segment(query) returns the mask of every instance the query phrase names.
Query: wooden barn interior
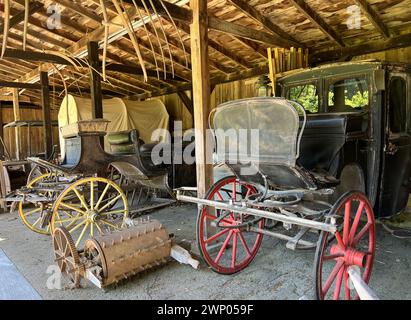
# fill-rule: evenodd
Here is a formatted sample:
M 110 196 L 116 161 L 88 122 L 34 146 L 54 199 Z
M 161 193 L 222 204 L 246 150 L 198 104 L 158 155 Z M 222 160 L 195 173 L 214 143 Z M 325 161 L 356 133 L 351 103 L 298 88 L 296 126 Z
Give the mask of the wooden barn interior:
M 76 253 L 87 231 L 93 239 L 100 221 L 107 228 L 109 237 L 125 226 L 135 229 L 137 239 L 141 233 L 146 234 L 148 229 L 143 232 L 130 221 L 141 214 L 137 209 L 131 219 L 127 216 L 129 212 L 128 202 L 133 202 L 136 190 L 140 190 L 140 196 L 146 192 L 149 200 L 151 194 L 158 193 L 166 194 L 170 211 L 184 222 L 165 214 L 160 217 L 169 223 L 174 232 L 181 231 L 195 233 L 192 225 L 196 225 L 196 238 L 191 239 L 193 243 L 203 241 L 203 248 L 198 245 L 199 255 L 203 257 L 208 245 L 221 236 L 227 234 L 219 252 L 213 252 L 218 256 L 205 262 L 215 271 L 229 275 L 242 271 L 254 258 L 262 240 L 262 236 L 271 235 L 287 242 L 287 249 L 296 250 L 299 242 L 308 230 L 317 236 L 323 237 L 309 242 L 305 241 L 306 249 L 317 249 L 316 259 L 316 269 L 322 268 L 322 262 L 328 260 L 335 261 L 338 269 L 332 269 L 326 285 L 328 291 L 335 278 L 339 281 L 334 296 L 340 299 L 341 283 L 345 280 L 345 298 L 353 298 L 348 289 L 349 266 L 361 266 L 370 274 L 374 257 L 375 247 L 375 226 L 379 221 L 374 219 L 373 210 L 384 210 L 382 203 L 392 205 L 390 213 L 397 214 L 400 201 L 402 211 L 407 204 L 411 182 L 410 175 L 411 151 L 411 123 L 409 119 L 405 121 L 401 132 L 391 132 L 389 98 L 384 91 L 389 79 L 375 66 L 363 69 L 367 74 L 364 79 L 374 77 L 373 82 L 367 85 L 367 106 L 348 115 L 340 110 L 334 112 L 335 121 L 341 130 L 336 133 L 343 141 L 337 145 L 338 149 L 332 156 L 330 163 L 342 154 L 342 158 L 350 152 L 358 163 L 354 172 L 359 178 L 345 181 L 360 183 L 364 190 L 356 189 L 350 193 L 340 191 L 342 196 L 353 196 L 346 201 L 358 201 L 360 207 L 356 213 L 354 226 L 349 232 L 351 202 L 344 207 L 345 213 L 337 217 L 346 219 L 339 227 L 344 228 L 344 239 L 340 241 L 335 215 L 326 216 L 333 210 L 342 210 L 338 199 L 331 199 L 331 195 L 342 183 L 336 173 L 334 176 L 325 170 L 319 173 L 312 168 L 305 170 L 302 165 L 297 171 L 300 144 L 307 121 L 307 108 L 301 105 L 300 114 L 290 104 L 288 112 L 293 115 L 294 125 L 294 139 L 299 132 L 299 140 L 288 140 L 296 143 L 295 148 L 289 170 L 295 173 L 299 170 L 309 177 L 313 178 L 311 187 L 299 188 L 292 186 L 282 193 L 282 186 L 270 185 L 266 176 L 261 171 L 260 188 L 266 188 L 264 192 L 257 193 L 252 181 L 244 199 L 237 200 L 237 194 L 245 193 L 243 184 L 238 188 L 239 176 L 231 175 L 233 188 L 226 192 L 230 200 L 225 199 L 217 193 L 206 199 L 207 191 L 212 190 L 216 172 L 211 160 L 216 153 L 207 144 L 210 113 L 223 103 L 246 98 L 266 96 L 279 96 L 278 88 L 282 79 L 300 72 L 306 76 L 312 73 L 301 71 L 330 64 L 378 60 L 396 63 L 408 73 L 401 79 L 405 83 L 397 97 L 405 111 L 401 110 L 397 115 L 398 119 L 407 114 L 411 105 L 411 93 L 409 89 L 411 76 L 411 0 L 0 0 L 0 167 L 1 203 L 4 213 L 0 218 L 3 229 L 0 228 L 0 243 L 10 252 L 14 250 L 13 234 L 20 226 L 14 226 L 11 214 L 18 212 L 22 218 L 23 223 L 38 234 L 54 236 L 60 232 L 60 239 L 67 234 L 66 229 L 58 227 L 58 223 L 69 222 L 66 226 L 79 235 L 75 244 L 71 246 Z M 174 132 L 174 121 L 182 121 L 182 132 L 192 132 L 195 128 L 195 162 L 191 163 L 193 171 L 186 170 L 182 165 L 179 172 L 175 171 L 174 161 L 164 170 L 158 166 L 149 157 L 151 172 L 144 172 L 140 154 L 140 147 L 155 144 L 143 141 L 141 144 L 136 130 L 125 133 L 127 140 L 124 144 L 131 144 L 135 149 L 125 156 L 107 152 L 102 144 L 103 136 L 107 133 L 107 124 L 103 119 L 103 100 L 117 98 L 134 102 L 146 102 L 161 101 L 169 115 L 167 127 Z M 80 154 L 78 163 L 83 165 L 70 167 L 59 158 L 59 145 L 75 137 L 68 135 L 63 139 L 62 127 L 59 126 L 59 114 L 69 97 L 89 99 L 91 106 L 91 116 L 95 123 L 106 125 L 105 130 L 95 130 L 82 135 L 78 131 L 76 138 L 82 141 L 95 141 L 95 145 L 86 146 L 79 144 L 81 148 L 74 149 Z M 187 293 L 188 282 L 194 286 L 201 282 L 207 299 L 214 293 L 214 286 L 209 284 L 206 278 L 209 269 L 203 269 L 198 277 L 201 281 L 193 280 L 192 274 L 181 272 L 172 273 L 178 268 L 171 270 L 164 278 L 171 279 L 180 275 L 182 284 L 167 284 L 156 292 L 160 298 L 165 296 L 159 291 L 172 292 L 181 285 L 182 296 L 191 298 Z M 81 265 L 79 258 L 78 267 L 70 269 L 66 266 L 60 267 L 60 271 L 73 274 L 77 272 L 74 282 L 80 283 L 80 274 L 101 288 L 108 282 L 115 283 L 137 273 L 137 268 L 123 272 L 119 278 L 103 276 L 96 280 L 95 272 L 96 265 Z M 114 179 L 112 163 L 122 163 L 131 172 L 129 181 L 135 182 L 132 198 L 122 187 L 123 174 L 119 168 L 120 178 Z M 395 273 L 409 272 L 409 258 L 402 258 L 383 266 L 379 266 L 380 279 L 384 279 L 384 273 L 395 269 Z M 32 262 L 33 257 L 27 255 L 27 266 L 23 255 L 16 254 L 12 257 L 27 269 L 37 267 L 41 263 L 47 264 L 46 249 L 38 245 L 34 249 L 42 252 L 38 261 Z M 32 164 L 48 170 L 39 173 L 40 180 L 38 190 L 34 184 L 27 183 L 27 176 L 14 176 L 10 173 L 23 167 L 25 174 L 34 172 Z M 333 85 L 333 95 L 337 90 L 337 81 L 325 88 L 326 80 L 321 79 L 320 89 L 314 86 L 313 92 L 324 90 L 317 103 L 317 112 L 321 113 L 318 104 L 329 104 L 329 88 Z M 157 229 L 163 231 L 161 244 L 152 245 L 154 249 L 167 245 L 171 246 L 172 239 L 159 222 L 140 219 L 140 226 L 145 223 L 153 223 L 153 234 Z M 396 233 L 389 231 L 390 235 L 378 235 L 380 241 L 396 252 L 409 250 L 409 243 L 399 245 L 388 237 Z M 183 179 L 191 175 L 196 182 L 196 187 L 190 185 L 185 189 L 180 186 L 174 188 L 167 179 L 173 179 L 182 172 Z M 282 215 L 284 207 L 307 199 L 314 207 L 300 207 L 306 212 L 298 216 L 293 210 Z M 409 285 L 404 289 L 398 275 L 397 284 L 387 296 L 401 297 L 404 291 L 409 296 Z M 228 267 L 225 269 L 218 264 L 233 235 L 232 255 L 227 258 Z M 46 298 L 54 294 L 44 288 L 44 275 L 39 272 L 33 280 Z M 321 252 L 321 240 L 324 248 L 328 245 L 326 233 L 336 235 L 331 241 L 337 241 L 333 248 L 333 253 L 326 256 L 325 249 Z M 373 233 L 369 238 L 370 250 L 362 252 L 356 246 L 360 240 L 368 232 Z M 214 206 L 222 212 L 226 210 L 226 216 L 221 216 L 215 212 L 215 216 L 210 216 L 218 222 L 207 223 L 207 208 Z M 307 292 L 298 291 L 297 285 L 295 290 L 287 287 L 280 298 L 288 298 L 287 294 L 299 298 Z M 257 236 L 251 253 L 242 236 L 243 232 Z M 56 257 L 57 264 L 61 261 L 74 261 L 77 255 L 67 256 L 66 252 L 72 242 L 72 238 L 64 248 L 64 256 Z M 272 272 L 255 271 L 259 278 L 255 281 L 263 285 L 271 284 L 266 275 Z M 407 136 L 407 144 L 402 150 L 389 139 L 394 138 L 400 140 L 402 132 Z M 321 270 L 315 276 L 320 279 L 316 284 L 317 298 L 322 299 L 326 296 L 321 285 Z M 265 260 L 268 269 L 278 261 L 292 261 L 285 253 L 280 253 L 277 260 Z M 387 279 L 377 285 L 378 293 L 390 291 L 391 279 Z M 243 242 L 243 251 L 246 263 L 237 263 L 237 232 L 238 234 L 238 248 Z M 232 277 L 223 284 L 212 278 L 211 283 L 215 280 L 220 291 L 231 290 L 228 282 L 240 279 Z M 294 281 L 304 284 L 309 281 L 292 266 Z M 15 239 L 20 239 L 25 254 L 33 249 L 25 246 L 30 238 L 19 234 Z M 181 209 L 178 205 L 188 199 L 196 192 L 196 201 L 191 201 L 191 207 Z M 247 298 L 248 293 L 244 285 L 238 285 L 240 294 L 232 297 Z M 364 222 L 360 217 L 364 210 L 366 216 L 365 227 L 356 235 L 358 225 Z M 158 265 L 172 254 L 168 253 L 152 259 Z M 275 234 L 273 230 L 277 223 L 286 229 L 284 234 Z M 348 119 L 355 118 L 355 130 L 348 132 Z M 37 213 L 40 217 L 29 224 L 24 218 Z M 341 175 L 344 169 L 350 165 L 343 167 L 342 161 L 333 168 Z M 73 297 L 75 293 L 59 291 L 57 297 Z M 241 217 L 227 222 L 229 210 Z M 208 223 L 216 234 L 206 239 Z M 298 226 L 298 234 L 293 238 L 286 233 Z M 53 239 L 54 252 L 61 252 L 62 247 Z M 71 168 L 89 170 L 96 170 L 92 172 L 70 172 Z M 302 269 L 307 265 L 306 260 L 295 260 Z M 146 263 L 139 266 L 140 271 L 155 265 Z M 62 212 L 69 212 L 68 217 L 65 221 L 58 215 Z M 110 217 L 114 220 L 124 219 L 116 225 L 105 219 Z M 349 65 L 353 75 L 358 64 L 353 63 Z M 282 284 L 274 281 L 272 287 L 282 289 Z M 264 225 L 265 221 L 272 219 L 275 223 L 271 226 Z M 85 250 L 79 249 L 85 261 L 93 255 L 84 256 Z M 319 141 L 329 133 L 321 131 L 321 137 L 314 137 Z M 125 261 L 123 256 L 117 256 L 111 261 Z M 378 259 L 389 251 L 377 251 Z M 397 270 L 395 264 L 403 263 L 407 266 Z M 365 275 L 361 285 L 368 283 L 369 276 Z M 277 292 L 271 288 L 270 297 L 276 297 Z M 197 220 L 188 214 L 194 212 L 199 215 Z M 361 167 L 363 163 L 367 175 L 365 179 Z M 266 208 L 259 205 L 268 199 L 268 204 Z M 261 290 L 256 289 L 254 297 L 259 297 Z M 133 293 L 127 292 L 124 296 L 134 298 Z M 297 77 L 292 80 L 294 84 L 302 80 Z M 102 175 L 108 174 L 108 167 L 112 169 L 110 177 Z M 373 94 L 374 100 L 368 98 L 368 91 Z M 160 207 L 149 207 L 150 213 Z M 88 298 L 89 291 L 84 291 L 83 297 Z M 152 299 L 151 293 L 141 297 Z M 397 153 L 398 162 L 391 161 Z M 319 181 L 325 183 L 318 186 L 312 186 Z M 346 153 L 345 142 L 351 149 Z M 318 149 L 327 147 L 325 141 Z M 273 102 L 286 99 L 267 99 Z M 411 238 L 410 230 L 404 238 Z M 22 207 L 28 196 L 27 207 Z M 242 283 L 251 283 L 247 277 Z M 102 168 L 89 168 L 94 164 Z M 66 197 L 69 192 L 73 192 L 72 197 Z M 107 296 L 117 298 L 112 292 Z M 87 195 L 79 195 L 79 189 Z M 227 228 L 217 233 L 218 228 Z M 218 194 L 221 199 L 213 200 Z M 127 241 L 134 241 L 130 235 Z M 340 101 L 345 105 L 344 96 Z M 200 205 L 201 210 L 197 210 L 196 205 Z M 204 221 L 199 223 L 202 214 Z M 316 181 L 313 177 L 324 179 Z M 77 187 L 84 183 L 83 189 Z M 296 202 L 290 200 L 294 195 Z M 107 197 L 105 204 L 100 203 Z M 303 174 L 297 176 L 303 180 Z M 151 288 L 151 284 L 147 284 L 146 288 Z M 85 219 L 77 224 L 78 219 Z M 407 226 L 411 228 L 410 219 Z M 246 273 L 238 277 L 246 277 Z M 379 112 L 373 112 L 379 107 Z M 2 250 L 0 245 L 0 260 Z M 133 252 L 127 258 L 133 257 Z M 121 237 L 120 244 L 125 238 Z M 113 247 L 115 241 L 111 239 Z M 369 193 L 372 199 L 368 200 Z
M 140 100 L 155 98 L 163 99 L 173 120 L 184 119 L 185 130 L 195 125 L 200 129 L 206 129 L 205 120 L 210 109 L 223 102 L 256 95 L 258 76 L 269 73 L 268 48 L 301 49 L 309 67 L 328 62 L 375 58 L 400 62 L 411 62 L 411 56 L 411 6 L 409 0 L 333 0 L 325 2 L 318 0 L 212 0 L 151 0 L 149 6 L 141 1 L 121 1 L 122 8 L 132 23 L 141 56 L 140 60 L 112 2 L 108 1 L 103 11 L 100 0 L 71 1 L 67 0 L 29 1 L 28 20 L 25 24 L 25 0 L 13 0 L 0 3 L 2 19 L 0 30 L 7 38 L 0 67 L 1 134 L 10 157 L 14 159 L 43 152 L 50 154 L 58 133 L 53 123 L 65 93 L 92 98 L 96 116 L 100 113 L 101 99 L 120 96 Z M 32 139 L 29 144 L 27 127 L 15 129 L 3 127 L 12 121 L 43 121 L 44 127 L 38 123 L 31 128 Z M 362 12 L 355 22 L 350 15 L 355 8 Z M 16 150 L 15 132 L 20 132 L 21 136 Z M 104 79 L 101 74 L 103 59 L 105 72 Z M 6 24 L 6 13 L 11 17 Z

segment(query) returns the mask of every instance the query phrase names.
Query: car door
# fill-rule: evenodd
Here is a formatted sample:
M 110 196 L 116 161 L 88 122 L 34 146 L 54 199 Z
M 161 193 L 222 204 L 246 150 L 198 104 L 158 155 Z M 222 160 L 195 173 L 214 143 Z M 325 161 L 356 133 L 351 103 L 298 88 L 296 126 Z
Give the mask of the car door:
M 386 97 L 387 115 L 386 136 L 384 150 L 384 164 L 382 178 L 381 203 L 380 216 L 385 217 L 394 215 L 402 211 L 407 205 L 410 187 L 411 157 L 411 127 L 409 119 L 411 118 L 409 85 L 410 83 L 409 75 L 400 73 L 392 73 L 388 80 L 389 83 Z

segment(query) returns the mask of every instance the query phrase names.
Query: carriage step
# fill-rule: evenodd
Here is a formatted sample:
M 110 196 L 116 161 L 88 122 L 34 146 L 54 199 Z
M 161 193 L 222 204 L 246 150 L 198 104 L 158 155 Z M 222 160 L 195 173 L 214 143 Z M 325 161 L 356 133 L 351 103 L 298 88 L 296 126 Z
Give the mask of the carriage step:
M 49 202 L 54 200 L 49 198 L 48 197 L 35 195 L 30 195 L 24 194 L 26 195 L 20 194 L 21 195 L 15 194 L 11 194 L 11 195 L 1 198 L 0 199 L 0 203 L 1 201 L 8 202 L 28 202 L 32 203 L 39 202 Z

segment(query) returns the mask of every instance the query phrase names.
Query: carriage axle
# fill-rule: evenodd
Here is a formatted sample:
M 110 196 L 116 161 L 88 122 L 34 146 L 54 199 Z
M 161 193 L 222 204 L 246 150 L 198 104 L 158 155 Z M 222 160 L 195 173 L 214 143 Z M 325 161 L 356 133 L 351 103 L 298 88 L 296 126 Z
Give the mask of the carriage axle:
M 312 229 L 322 231 L 333 233 L 337 232 L 337 226 L 335 222 L 335 219 L 331 218 L 329 223 L 320 222 L 297 217 L 288 216 L 274 212 L 261 210 L 247 207 L 247 203 L 243 201 L 242 205 L 238 205 L 234 203 L 230 203 L 206 199 L 202 199 L 195 197 L 183 195 L 179 189 L 177 195 L 177 199 L 184 202 L 188 202 L 197 204 L 203 206 L 212 207 L 216 209 L 226 210 L 231 212 L 254 216 L 262 218 L 276 221 L 281 222 L 285 224 L 295 225 Z

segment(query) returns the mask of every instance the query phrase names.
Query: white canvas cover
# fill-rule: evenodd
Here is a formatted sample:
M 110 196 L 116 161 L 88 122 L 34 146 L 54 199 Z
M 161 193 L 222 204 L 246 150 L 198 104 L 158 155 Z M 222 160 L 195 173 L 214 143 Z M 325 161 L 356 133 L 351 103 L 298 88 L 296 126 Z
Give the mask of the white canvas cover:
M 160 100 L 154 99 L 146 101 L 134 101 L 117 98 L 103 99 L 103 118 L 109 121 L 107 132 L 116 132 L 137 129 L 140 135 L 140 139 L 147 143 L 156 142 L 151 140 L 153 131 L 157 129 L 161 129 L 168 130 L 169 119 L 169 115 L 164 104 Z M 92 116 L 92 108 L 91 99 L 87 98 L 76 97 L 72 95 L 68 95 L 63 99 L 58 116 L 58 123 L 60 128 L 70 124 L 85 120 L 91 120 Z M 60 133 L 60 145 L 62 158 L 64 157 L 65 151 L 64 139 Z M 109 145 L 106 137 L 105 140 L 105 150 L 109 151 Z

